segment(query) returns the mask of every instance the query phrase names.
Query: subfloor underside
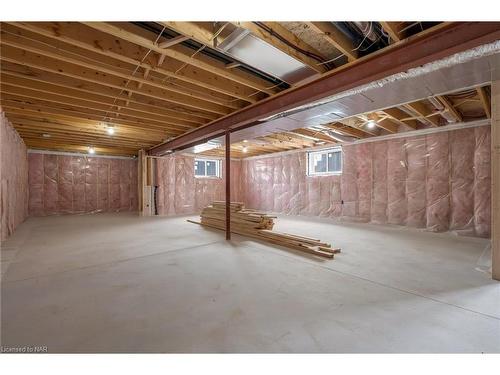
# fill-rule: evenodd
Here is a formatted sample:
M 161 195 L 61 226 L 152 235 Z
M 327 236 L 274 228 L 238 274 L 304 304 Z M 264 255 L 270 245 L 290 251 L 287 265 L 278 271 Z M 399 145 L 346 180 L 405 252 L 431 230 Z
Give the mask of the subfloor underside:
M 329 220 L 280 217 L 276 229 L 323 239 L 343 249 L 333 260 L 324 260 L 234 235 L 231 242 L 225 242 L 223 232 L 187 223 L 185 217 L 139 217 L 134 213 L 29 218 L 2 247 L 2 344 L 4 348 L 24 346 L 47 346 L 49 352 L 467 352 L 500 352 L 500 283 L 492 281 L 481 265 L 489 240 L 367 224 L 337 224 Z

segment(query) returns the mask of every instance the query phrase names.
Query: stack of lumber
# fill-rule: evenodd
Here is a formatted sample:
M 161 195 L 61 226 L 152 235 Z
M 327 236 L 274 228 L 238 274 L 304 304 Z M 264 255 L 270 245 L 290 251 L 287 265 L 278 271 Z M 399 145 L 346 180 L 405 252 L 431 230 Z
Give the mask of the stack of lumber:
M 340 249 L 332 248 L 331 244 L 325 243 L 317 239 L 291 234 L 281 232 L 273 231 L 274 221 L 277 217 L 255 210 L 245 208 L 242 202 L 230 202 L 231 222 L 231 232 L 250 237 L 274 244 L 298 250 L 322 257 L 333 258 L 335 253 L 340 252 Z M 226 204 L 222 201 L 216 201 L 203 209 L 200 216 L 201 220 L 199 221 L 188 220 L 188 222 L 194 223 L 213 228 L 225 230 L 226 210 Z

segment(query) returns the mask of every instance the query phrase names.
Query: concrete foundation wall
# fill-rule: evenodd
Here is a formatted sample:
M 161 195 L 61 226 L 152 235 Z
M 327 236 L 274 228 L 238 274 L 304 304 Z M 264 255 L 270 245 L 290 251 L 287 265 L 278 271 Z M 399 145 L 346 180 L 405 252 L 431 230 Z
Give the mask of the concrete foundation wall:
M 294 215 L 308 215 L 334 218 L 338 220 L 393 224 L 427 229 L 433 231 L 453 231 L 466 235 L 489 237 L 491 222 L 490 199 L 490 126 L 476 127 L 411 137 L 355 144 L 343 146 L 343 174 L 330 176 L 306 176 L 306 152 L 290 153 L 272 157 L 246 159 L 242 161 L 241 176 L 241 189 L 247 207 Z
M 33 216 L 102 212 L 133 211 L 137 210 L 137 161 L 132 159 L 124 159 L 36 153 L 29 153 L 29 214 Z
M 0 110 L 0 141 L 1 163 L 0 169 L 1 181 L 0 197 L 1 207 L 1 240 L 6 239 L 26 218 L 28 214 L 28 168 L 27 149 L 22 139 Z

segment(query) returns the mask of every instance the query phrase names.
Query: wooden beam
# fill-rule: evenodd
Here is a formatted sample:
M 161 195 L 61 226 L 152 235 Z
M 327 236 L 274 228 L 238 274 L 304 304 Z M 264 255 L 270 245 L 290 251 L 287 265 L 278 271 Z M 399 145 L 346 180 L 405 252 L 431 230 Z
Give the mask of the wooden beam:
M 406 35 L 404 31 L 402 30 L 404 27 L 404 22 L 380 22 L 381 25 L 384 30 L 390 37 L 393 43 L 394 42 L 398 42 L 404 39 L 405 39 Z
M 461 113 L 453 106 L 453 104 L 447 97 L 443 95 L 444 96 L 437 96 L 437 98 L 444 106 L 449 113 L 454 117 L 456 123 L 457 122 L 461 122 L 463 121 L 463 117 Z
M 279 50 L 303 63 L 318 73 L 322 73 L 328 70 L 324 65 L 317 65 L 321 62 L 307 55 L 300 52 L 288 44 L 289 43 L 301 49 L 310 53 L 321 57 L 321 53 L 299 38 L 291 32 L 276 22 L 261 22 L 272 31 L 270 32 L 264 29 L 254 22 L 233 22 L 237 26 L 249 30 L 257 37 L 273 46 Z M 282 41 L 277 35 L 278 35 L 288 42 Z
M 348 58 L 348 61 L 352 61 L 358 59 L 358 54 L 352 42 L 339 30 L 335 26 L 329 22 L 305 22 L 309 27 L 316 32 L 324 36 L 325 39 L 333 46 Z
M 490 99 L 484 87 L 477 87 L 476 89 L 479 97 L 481 101 L 484 111 L 487 117 L 487 118 L 491 118 L 491 104 Z
M 266 93 L 271 96 L 274 92 L 263 84 L 252 81 L 233 74 L 228 74 L 227 70 L 222 68 L 222 69 L 185 54 L 176 51 L 172 49 L 163 49 L 155 45 L 153 41 L 109 23 L 101 22 L 82 22 L 86 25 L 100 31 L 147 48 L 156 52 L 167 56 L 187 64 L 189 64 L 225 78 L 228 78 L 243 85 L 247 86 Z
M 139 66 L 143 69 L 149 69 L 154 72 L 175 80 L 188 83 L 204 89 L 210 90 L 252 103 L 257 101 L 255 96 L 249 96 L 253 90 L 229 80 L 215 76 L 202 70 L 193 71 L 189 69 L 184 69 L 180 72 L 162 67 L 166 55 L 158 54 L 159 58 L 154 64 L 140 58 L 145 55 L 146 51 L 141 47 L 131 43 L 123 42 L 118 44 L 114 38 L 102 38 L 103 33 L 83 25 L 75 23 L 61 23 L 57 22 L 45 23 L 35 23 L 15 22 L 9 24 L 32 33 L 85 50 L 99 55 L 107 64 L 116 64 L 116 60 L 130 64 L 134 67 Z
M 500 81 L 492 81 L 491 90 L 491 210 L 492 220 L 491 227 L 492 249 L 492 278 L 500 281 Z

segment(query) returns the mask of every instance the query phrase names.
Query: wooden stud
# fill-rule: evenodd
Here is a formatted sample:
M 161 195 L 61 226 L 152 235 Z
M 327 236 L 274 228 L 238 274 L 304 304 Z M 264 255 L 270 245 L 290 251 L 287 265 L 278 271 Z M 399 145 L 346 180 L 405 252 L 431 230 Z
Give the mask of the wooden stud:
M 500 80 L 492 81 L 491 90 L 491 212 L 492 218 L 491 227 L 492 249 L 492 278 L 500 281 Z

